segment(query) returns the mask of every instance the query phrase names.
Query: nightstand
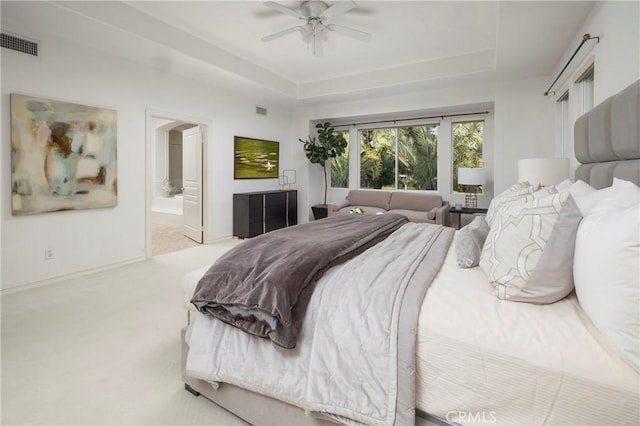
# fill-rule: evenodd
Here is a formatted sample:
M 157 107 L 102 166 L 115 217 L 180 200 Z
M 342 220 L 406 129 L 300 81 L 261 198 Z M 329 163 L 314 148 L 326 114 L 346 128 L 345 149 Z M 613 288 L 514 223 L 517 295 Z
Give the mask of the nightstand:
M 464 208 L 466 207 L 457 208 L 454 206 L 449 209 L 449 213 L 457 215 L 457 229 L 460 229 L 461 223 L 461 214 L 486 214 L 489 209 L 479 208 Z

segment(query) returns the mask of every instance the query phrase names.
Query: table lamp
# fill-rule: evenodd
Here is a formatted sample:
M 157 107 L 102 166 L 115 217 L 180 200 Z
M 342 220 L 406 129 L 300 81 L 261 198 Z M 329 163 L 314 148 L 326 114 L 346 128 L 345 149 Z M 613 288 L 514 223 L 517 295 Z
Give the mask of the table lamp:
M 458 168 L 458 184 L 467 186 L 467 189 L 465 195 L 465 208 L 477 208 L 477 194 L 469 191 L 469 186 L 480 186 L 485 184 L 485 176 L 484 169 L 480 168 Z
M 568 178 L 569 178 L 569 158 L 531 158 L 529 159 L 520 159 L 518 162 L 518 182 L 528 182 L 535 186 L 544 187 L 557 184 Z

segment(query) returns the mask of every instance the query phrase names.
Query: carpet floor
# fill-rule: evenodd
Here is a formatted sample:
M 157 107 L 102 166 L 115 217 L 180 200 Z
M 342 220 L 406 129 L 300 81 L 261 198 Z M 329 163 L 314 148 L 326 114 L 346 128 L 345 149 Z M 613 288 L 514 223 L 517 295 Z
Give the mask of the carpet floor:
M 196 397 L 185 391 L 181 378 L 180 330 L 186 323 L 186 314 L 182 304 L 180 281 L 187 272 L 208 265 L 240 241 L 230 239 L 219 244 L 204 245 L 155 257 L 151 260 L 1 296 L 1 425 L 246 425 L 242 420 L 202 397 Z M 428 425 L 422 420 L 417 420 L 418 425 Z
M 209 264 L 238 242 L 231 240 L 221 244 L 205 245 L 156 257 L 151 260 L 3 296 L 1 302 L 2 359 L 1 364 L 1 424 L 6 425 L 39 424 L 44 425 L 245 425 L 243 421 L 204 398 L 195 397 L 184 390 L 180 375 L 180 330 L 187 322 L 182 302 L 180 280 L 186 272 Z
M 155 256 L 198 246 L 198 243 L 184 236 L 182 227 L 180 226 L 152 223 L 151 227 L 152 237 L 152 256 Z

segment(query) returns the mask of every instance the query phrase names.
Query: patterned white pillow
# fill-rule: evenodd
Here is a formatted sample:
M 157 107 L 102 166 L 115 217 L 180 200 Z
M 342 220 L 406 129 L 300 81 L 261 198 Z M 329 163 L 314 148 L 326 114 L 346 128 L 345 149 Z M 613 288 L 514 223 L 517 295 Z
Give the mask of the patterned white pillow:
M 481 253 L 480 266 L 496 289 L 497 297 L 504 300 L 539 303 L 552 303 L 563 298 L 573 290 L 573 257 L 576 232 L 582 216 L 569 192 L 564 192 L 531 199 L 523 203 L 512 204 L 501 209 L 497 214 Z
M 538 189 L 531 186 L 522 190 L 514 191 L 511 196 L 510 194 L 504 195 L 500 194 L 499 196 L 493 199 L 486 215 L 486 220 L 489 227 L 492 227 L 496 217 L 502 209 L 506 208 L 512 205 L 523 204 L 534 199 L 541 198 L 550 194 L 557 192 L 555 188 Z

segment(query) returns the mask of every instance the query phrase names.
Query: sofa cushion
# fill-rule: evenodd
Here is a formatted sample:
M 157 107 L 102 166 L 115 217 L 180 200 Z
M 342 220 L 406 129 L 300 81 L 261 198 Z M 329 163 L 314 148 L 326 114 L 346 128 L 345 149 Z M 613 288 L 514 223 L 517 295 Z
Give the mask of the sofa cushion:
M 389 210 L 391 192 L 387 191 L 371 190 L 350 190 L 347 198 L 350 203 L 351 207 L 363 207 L 367 206 L 376 207 L 386 210 Z
M 393 209 L 388 211 L 390 213 L 397 214 L 405 216 L 412 222 L 419 223 L 435 223 L 435 213 L 433 218 L 429 218 L 428 212 L 422 211 L 411 210 L 403 209 Z
M 364 212 L 363 214 L 370 214 L 387 213 L 387 210 L 377 207 L 357 205 L 351 205 L 346 207 L 345 207 L 337 211 L 336 214 L 351 214 L 352 209 L 357 207 L 361 208 Z
M 434 208 L 442 206 L 442 197 L 438 194 L 423 193 L 407 192 L 394 192 L 391 194 L 390 209 L 401 209 L 423 211 L 428 211 Z

